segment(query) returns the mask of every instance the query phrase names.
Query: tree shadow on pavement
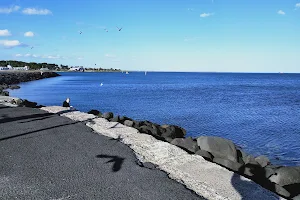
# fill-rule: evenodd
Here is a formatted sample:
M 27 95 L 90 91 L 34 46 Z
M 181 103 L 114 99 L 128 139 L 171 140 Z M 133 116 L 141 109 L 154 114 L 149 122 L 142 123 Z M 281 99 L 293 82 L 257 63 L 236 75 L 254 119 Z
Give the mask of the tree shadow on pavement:
M 78 121 L 76 122 L 65 124 L 59 125 L 46 128 L 37 130 L 24 133 L 16 135 L 6 137 L 2 138 L 0 138 L 0 142 L 3 141 L 19 137 L 23 136 L 28 135 L 42 131 L 48 130 L 56 128 L 65 126 L 72 125 L 79 123 L 82 123 Z
M 256 191 L 254 191 L 251 187 L 252 183 L 247 180 L 243 179 L 243 176 L 250 179 L 256 183 L 269 190 L 273 191 L 275 190 L 275 186 L 267 177 L 266 179 L 266 174 L 265 169 L 252 164 L 247 164 L 239 168 L 238 172 L 233 175 L 231 179 L 231 184 L 240 195 L 241 196 L 241 200 L 251 200 L 255 198 L 253 195 Z M 273 200 L 281 199 L 278 196 L 274 195 L 272 199 Z M 247 170 L 248 174 L 252 174 L 253 176 L 252 177 L 244 175 Z
M 120 170 L 122 165 L 124 161 L 124 158 L 117 156 L 113 156 L 101 154 L 96 156 L 98 158 L 110 158 L 110 160 L 105 163 L 115 162 L 114 163 L 112 169 L 113 172 L 116 172 Z
M 11 117 L 5 117 L 7 118 L 0 119 L 0 123 L 6 123 L 20 120 L 29 119 L 43 117 L 45 117 L 53 115 L 53 113 L 45 113 L 41 114 L 36 114 L 23 116 L 10 118 Z

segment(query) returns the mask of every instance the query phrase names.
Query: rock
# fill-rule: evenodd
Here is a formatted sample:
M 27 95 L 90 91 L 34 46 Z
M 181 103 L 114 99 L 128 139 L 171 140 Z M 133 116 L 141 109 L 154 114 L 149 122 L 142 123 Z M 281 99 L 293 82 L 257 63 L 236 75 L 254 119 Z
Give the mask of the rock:
M 134 124 L 133 127 L 137 129 L 139 129 L 140 125 L 141 127 L 141 123 L 142 122 L 138 121 L 133 120 Z
M 92 114 L 98 116 L 100 113 L 100 111 L 92 109 L 92 110 L 89 111 L 88 114 Z
M 247 156 L 243 158 L 244 163 L 246 164 L 259 165 L 259 163 L 255 160 L 254 156 L 250 155 L 247 155 Z
M 120 116 L 119 120 L 121 120 L 119 122 L 123 124 L 126 120 L 128 120 L 132 121 L 133 120 L 125 116 Z
M 124 123 L 124 125 L 129 127 L 133 127 L 134 123 L 133 121 L 129 120 L 125 120 Z
M 277 173 L 275 171 L 278 167 L 270 165 L 266 165 L 268 166 L 264 167 L 265 171 L 265 177 L 267 178 L 271 178 L 269 177 L 273 175 Z
M 21 87 L 17 85 L 12 85 L 8 87 L 10 88 L 8 89 L 13 89 L 11 90 L 15 89 L 19 89 Z
M 7 91 L 2 91 L 0 94 L 0 96 L 9 96 L 9 92 Z
M 202 149 L 198 150 L 195 154 L 199 155 L 206 159 L 206 160 L 211 161 L 213 160 L 213 158 L 212 154 L 211 154 L 208 152 L 204 150 L 200 150 Z
M 178 126 L 172 125 L 162 125 L 161 127 L 164 129 L 160 129 L 163 131 L 161 135 L 162 137 L 167 138 L 171 138 L 173 139 L 178 138 L 184 138 L 184 137 L 186 134 L 186 130 Z
M 246 158 L 247 154 L 243 151 L 242 150 L 240 147 L 236 147 L 237 153 L 237 159 L 238 163 L 243 164 L 245 164 L 244 159 L 245 156 Z
M 255 158 L 256 163 L 257 162 L 263 167 L 268 166 L 266 165 L 270 164 L 270 160 L 265 156 L 262 155 Z
M 22 103 L 23 106 L 32 108 L 36 108 L 37 104 L 36 102 L 32 102 L 25 99 Z
M 268 180 L 265 175 L 265 169 L 260 166 L 261 165 L 256 165 L 248 163 L 249 164 L 245 164 L 239 171 L 239 173 L 245 175 L 253 180 L 257 181 L 259 183 L 263 183 L 267 181 Z
M 274 174 L 268 179 L 272 182 L 284 187 L 287 191 L 291 193 L 292 196 L 296 196 L 296 195 L 300 194 L 300 167 L 298 166 L 299 167 L 282 166 L 284 167 L 280 167 L 275 170 L 275 174 Z
M 154 127 L 145 126 L 147 125 L 143 125 L 138 128 L 138 129 L 140 132 L 148 134 L 153 136 L 154 137 L 159 140 L 166 141 L 165 138 L 159 135 L 158 136 L 157 129 L 152 128 Z
M 292 200 L 300 200 L 300 194 L 292 198 Z
M 107 112 L 102 114 L 102 118 L 104 118 L 108 120 L 112 118 L 113 118 L 113 113 L 111 112 Z
M 186 138 L 176 138 L 171 141 L 171 144 L 175 145 L 189 152 L 190 153 L 197 153 L 195 152 L 199 150 L 198 144 L 197 146 L 197 142 L 190 137 Z
M 237 162 L 237 152 L 234 143 L 231 141 L 220 137 L 210 136 L 201 136 L 197 139 L 197 143 L 201 150 L 204 150 L 210 152 L 214 157 L 226 159 L 230 160 L 234 162 Z
M 274 184 L 274 188 L 271 188 L 272 191 L 275 192 L 280 195 L 286 198 L 290 198 L 291 196 L 290 192 L 289 192 L 281 186 L 276 184 Z
M 236 162 L 229 160 L 221 158 L 213 158 L 213 162 L 214 162 L 223 166 L 235 172 L 238 172 L 239 170 L 243 165 L 237 162 Z
M 112 118 L 110 118 L 110 121 L 113 122 L 119 122 L 120 120 L 120 116 L 118 115 Z

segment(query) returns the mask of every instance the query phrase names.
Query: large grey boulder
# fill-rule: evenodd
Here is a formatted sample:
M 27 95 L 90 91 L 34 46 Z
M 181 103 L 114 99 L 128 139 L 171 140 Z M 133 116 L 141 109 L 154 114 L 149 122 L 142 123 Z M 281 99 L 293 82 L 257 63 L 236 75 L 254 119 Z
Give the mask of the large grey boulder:
M 120 122 L 120 116 L 118 114 L 117 116 L 113 116 L 115 117 L 108 119 L 112 122 Z
M 189 152 L 190 153 L 197 153 L 195 152 L 199 150 L 198 144 L 197 146 L 197 142 L 190 137 L 186 138 L 176 138 L 171 141 L 171 144 L 175 145 Z
M 283 187 L 290 193 L 292 197 L 300 194 L 300 168 L 299 166 L 295 167 L 286 166 L 275 169 L 275 174 L 273 174 L 269 179 L 270 181 L 275 183 Z
M 206 159 L 206 160 L 211 161 L 213 160 L 213 158 L 212 154 L 204 150 L 200 150 L 202 149 L 198 150 L 195 154 L 199 155 Z
M 235 172 L 238 172 L 243 165 L 237 162 L 232 161 L 227 159 L 219 158 L 213 158 L 213 162 L 214 162 L 231 170 Z
M 210 136 L 199 136 L 201 137 L 197 138 L 197 143 L 200 148 L 201 149 L 210 152 L 214 157 L 226 159 L 230 160 L 234 162 L 237 162 L 237 151 L 235 146 L 233 142 L 229 140 L 220 137 Z

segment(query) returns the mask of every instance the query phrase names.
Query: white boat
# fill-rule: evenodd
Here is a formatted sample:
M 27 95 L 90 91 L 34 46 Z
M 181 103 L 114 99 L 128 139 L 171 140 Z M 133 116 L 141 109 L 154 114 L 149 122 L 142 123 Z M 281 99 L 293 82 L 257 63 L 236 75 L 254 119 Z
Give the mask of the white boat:
M 147 75 L 147 71 L 145 71 L 145 75 Z
M 129 74 L 128 70 L 127 72 L 126 70 L 126 74 Z

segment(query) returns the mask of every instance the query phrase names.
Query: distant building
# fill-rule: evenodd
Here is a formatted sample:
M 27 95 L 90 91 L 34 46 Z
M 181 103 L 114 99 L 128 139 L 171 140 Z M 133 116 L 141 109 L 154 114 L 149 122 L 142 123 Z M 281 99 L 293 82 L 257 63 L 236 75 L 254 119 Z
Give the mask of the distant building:
M 23 67 L 13 67 L 13 70 L 29 70 L 29 67 L 27 66 Z
M 40 71 L 49 71 L 49 69 L 47 68 L 41 68 Z
M 0 65 L 0 70 L 12 70 L 12 67 L 9 65 L 5 66 L 7 67 L 1 66 Z
M 83 67 L 72 67 L 68 70 L 71 71 L 77 71 L 84 72 L 85 71 Z

